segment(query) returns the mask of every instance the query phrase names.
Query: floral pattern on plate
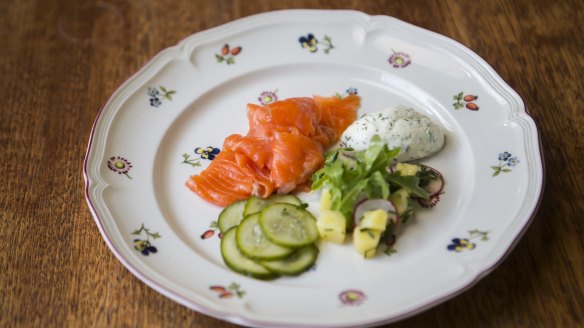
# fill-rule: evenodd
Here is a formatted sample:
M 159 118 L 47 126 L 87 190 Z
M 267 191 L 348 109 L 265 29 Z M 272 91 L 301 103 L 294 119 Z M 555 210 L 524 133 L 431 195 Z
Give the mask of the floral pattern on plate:
M 350 95 L 358 95 L 358 89 L 354 87 L 348 87 L 344 94 L 339 93 L 335 93 L 335 97 L 339 98 L 340 99 Z
M 342 305 L 355 306 L 361 305 L 366 299 L 367 298 L 364 292 L 354 289 L 348 289 L 350 290 L 341 291 L 343 292 L 339 293 L 338 297 Z
M 147 256 L 151 253 L 157 253 L 158 249 L 153 245 L 151 244 L 150 239 L 154 240 L 162 237 L 158 232 L 152 232 L 142 223 L 140 228 L 132 232 L 132 235 L 136 235 L 140 237 L 133 240 L 134 248 L 142 254 L 142 255 Z
M 478 96 L 471 94 L 464 95 L 464 91 L 463 93 L 462 91 L 452 97 L 456 101 L 453 104 L 454 109 L 457 110 L 461 109 L 461 108 L 465 107 L 469 110 L 474 111 L 478 111 L 479 107 L 476 103 Z
M 396 68 L 403 68 L 411 64 L 412 61 L 410 55 L 406 53 L 401 51 L 397 52 L 398 51 L 393 51 L 393 52 L 388 59 L 389 64 L 393 67 Z
M 236 64 L 235 63 L 235 56 L 239 55 L 242 51 L 242 47 L 241 46 L 233 47 L 235 48 L 230 48 L 229 44 L 225 44 L 221 49 L 219 54 L 215 54 L 216 61 L 219 63 L 223 63 L 224 62 L 228 65 Z
M 200 238 L 204 240 L 207 239 L 211 238 L 215 233 L 215 232 L 219 230 L 218 222 L 216 221 L 211 221 L 211 222 L 209 225 L 209 229 L 205 231 L 205 232 L 201 234 Z M 217 235 L 220 239 L 222 236 L 221 232 L 220 231 Z
M 512 171 L 511 167 L 516 167 L 519 163 L 520 162 L 518 158 L 513 156 L 513 155 L 506 151 L 504 152 L 499 154 L 498 158 L 499 160 L 499 164 L 491 167 L 494 171 L 492 175 L 494 177 L 498 176 L 501 173 L 508 173 Z
M 476 243 L 472 241 L 473 239 L 480 238 L 481 241 L 488 241 L 489 239 L 488 235 L 490 231 L 483 231 L 476 229 L 475 229 L 468 231 L 470 237 L 467 238 L 452 238 L 451 243 L 447 246 L 447 250 L 457 252 L 459 253 L 465 250 L 472 250 L 476 248 Z
M 172 96 L 177 92 L 174 90 L 169 90 L 163 86 L 160 85 L 157 89 L 157 87 L 150 87 L 147 89 L 147 93 L 149 97 L 150 105 L 152 107 L 156 107 L 156 108 L 162 105 L 162 101 L 167 100 L 173 101 L 172 100 Z
M 263 91 L 258 98 L 258 101 L 263 105 L 267 105 L 276 102 L 278 99 L 277 92 L 278 90 L 277 89 L 273 91 Z
M 222 285 L 213 285 L 209 287 L 210 290 L 218 294 L 218 297 L 223 299 L 232 298 L 234 295 L 238 298 L 242 298 L 245 294 L 246 292 L 242 290 L 240 285 L 234 282 L 232 283 L 226 287 Z
M 331 50 L 335 48 L 332 42 L 332 37 L 325 35 L 320 42 L 311 32 L 305 36 L 301 36 L 298 40 L 302 48 L 308 49 L 309 52 L 314 53 L 318 52 L 318 45 L 321 44 L 324 46 L 323 51 L 325 54 L 329 54 Z
M 212 146 L 208 146 L 206 147 L 196 147 L 194 150 L 194 155 L 187 153 L 182 154 L 183 160 L 180 164 L 185 164 L 189 165 L 193 167 L 201 166 L 200 160 L 203 159 L 208 160 L 212 160 L 220 153 L 220 149 Z
M 132 178 L 128 173 L 131 169 L 133 167 L 131 163 L 125 158 L 118 156 L 113 156 L 111 157 L 110 157 L 107 163 L 108 168 L 114 172 L 118 173 L 119 175 L 124 174 L 128 179 L 132 179 Z

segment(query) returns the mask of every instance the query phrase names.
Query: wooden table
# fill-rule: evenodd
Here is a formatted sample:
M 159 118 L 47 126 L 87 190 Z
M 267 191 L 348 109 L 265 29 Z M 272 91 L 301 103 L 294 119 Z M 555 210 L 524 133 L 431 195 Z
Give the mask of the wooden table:
M 345 8 L 392 16 L 455 39 L 473 50 L 483 58 L 521 95 L 540 129 L 547 174 L 543 200 L 530 228 L 507 259 L 493 272 L 468 291 L 424 313 L 397 323 L 396 327 L 426 326 L 441 327 L 584 327 L 584 132 L 583 98 L 584 2 L 577 0 L 566 1 L 528 0 L 360 1 L 268 1 L 180 1 L 112 0 L 68 1 L 0 1 L 0 118 L 0 193 L 1 209 L 0 232 L 0 327 L 47 327 L 77 326 L 140 327 L 235 327 L 231 324 L 192 311 L 162 296 L 139 281 L 114 257 L 104 242 L 92 218 L 85 201 L 82 165 L 91 128 L 97 113 L 113 91 L 160 50 L 173 45 L 188 35 L 255 13 L 288 8 Z

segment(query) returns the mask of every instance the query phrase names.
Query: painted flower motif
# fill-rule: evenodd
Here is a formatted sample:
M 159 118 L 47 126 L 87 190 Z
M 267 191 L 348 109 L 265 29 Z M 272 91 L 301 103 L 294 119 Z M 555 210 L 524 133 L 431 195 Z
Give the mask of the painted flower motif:
M 460 253 L 461 252 L 467 250 L 472 250 L 476 248 L 477 244 L 471 240 L 478 238 L 482 241 L 488 241 L 489 239 L 488 235 L 490 231 L 483 231 L 476 229 L 474 229 L 469 231 L 468 230 L 469 236 L 468 238 L 456 238 L 452 239 L 450 244 L 447 247 L 448 250 Z
M 499 162 L 499 164 L 495 166 L 491 166 L 491 167 L 494 171 L 492 176 L 494 177 L 499 175 L 501 173 L 508 173 L 512 171 L 510 168 L 515 167 L 520 163 L 520 160 L 516 157 L 512 157 L 513 155 L 506 151 L 504 152 L 499 154 L 498 158 Z
M 235 56 L 239 55 L 241 52 L 243 48 L 239 46 L 232 48 L 228 45 L 230 44 L 225 44 L 221 49 L 219 54 L 215 54 L 215 57 L 218 63 L 220 63 L 224 62 L 228 65 L 236 64 L 235 63 Z
M 349 87 L 346 91 L 347 94 L 350 95 L 357 95 L 358 93 L 358 92 L 357 88 L 353 87 Z
M 329 54 L 331 50 L 336 47 L 332 44 L 332 38 L 326 35 L 325 35 L 320 42 L 311 32 L 306 36 L 301 36 L 298 40 L 302 47 L 309 50 L 311 53 L 315 53 L 319 50 L 317 44 L 322 43 L 324 46 L 323 52 L 326 54 Z
M 204 148 L 198 147 L 194 149 L 195 154 L 199 154 L 203 159 L 213 160 L 218 153 L 219 155 L 220 150 L 219 148 L 211 147 L 213 146 L 209 146 Z
M 263 91 L 258 98 L 258 101 L 263 105 L 271 104 L 272 103 L 277 101 L 278 99 L 277 92 L 278 90 L 277 89 L 273 91 Z
M 451 244 L 447 246 L 447 249 L 451 251 L 461 252 L 466 249 L 471 250 L 475 248 L 476 244 L 465 238 L 463 239 L 457 238 L 453 238 Z
M 515 167 L 519 162 L 519 161 L 517 157 L 513 157 L 508 160 L 508 165 L 511 167 Z
M 157 97 L 160 93 L 157 88 L 152 87 L 148 87 L 147 92 L 147 94 L 151 97 Z
M 391 55 L 388 60 L 389 64 L 393 66 L 395 68 L 402 68 L 407 66 L 411 63 L 411 59 L 410 55 L 400 51 L 401 52 L 396 52 L 394 51 Z
M 134 239 L 134 248 L 138 251 L 142 253 L 143 255 L 147 256 L 151 253 L 157 253 L 157 249 L 156 247 L 151 245 L 149 241 L 146 240 Z
M 452 97 L 455 101 L 456 102 L 452 104 L 455 110 L 458 110 L 464 107 L 472 111 L 478 111 L 479 107 L 475 102 L 478 98 L 478 96 L 470 94 L 465 95 L 462 91 Z
M 113 171 L 119 174 L 123 174 L 129 178 L 130 179 L 132 179 L 130 175 L 128 173 L 133 166 L 131 164 L 128 160 L 122 157 L 118 156 L 114 156 L 109 159 L 107 163 L 108 168 Z
M 163 86 L 159 86 L 160 90 L 160 91 L 155 87 L 148 87 L 147 92 L 146 92 L 149 97 L 150 105 L 153 107 L 158 107 L 163 104 L 162 103 L 163 100 L 172 100 L 172 95 L 176 93 L 176 91 L 174 90 L 169 90 L 167 89 Z
M 209 229 L 207 230 L 202 234 L 201 234 L 200 238 L 204 240 L 207 239 L 211 238 L 219 228 L 218 223 L 217 221 L 211 221 L 210 226 L 209 224 Z M 221 233 L 219 232 L 217 236 L 220 238 L 222 237 Z
M 210 146 L 206 147 L 198 147 L 194 149 L 194 153 L 200 156 L 196 157 L 190 157 L 193 155 L 186 153 L 182 154 L 183 160 L 180 164 L 187 164 L 193 167 L 201 166 L 200 159 L 212 160 L 220 153 L 220 149 Z
M 358 93 L 358 92 L 357 88 L 353 87 L 349 87 L 345 92 L 344 94 L 339 93 L 335 93 L 335 97 L 341 99 L 347 96 L 352 95 L 357 95 Z
M 161 237 L 158 232 L 152 232 L 142 224 L 140 228 L 131 233 L 133 235 L 137 235 L 142 238 L 137 238 L 133 240 L 134 248 L 142 254 L 142 255 L 147 256 L 151 253 L 157 253 L 157 248 L 150 243 L 150 238 L 157 239 Z
M 217 293 L 218 293 L 218 297 L 224 299 L 228 298 L 232 298 L 234 296 L 238 296 L 236 297 L 241 298 L 245 295 L 245 291 L 241 290 L 241 286 L 239 284 L 235 283 L 231 283 L 229 286 L 225 287 L 221 285 L 213 285 L 209 287 L 209 289 Z
M 153 107 L 159 107 L 162 103 L 158 97 L 152 97 L 154 98 L 150 98 L 150 105 Z
M 506 151 L 500 154 L 499 155 L 498 159 L 501 161 L 507 161 L 511 156 L 512 155 L 508 152 Z
M 317 45 L 319 41 L 315 38 L 313 34 L 309 33 L 307 36 L 301 36 L 298 40 L 300 43 L 302 47 L 307 49 L 311 52 L 314 53 L 318 51 Z
M 339 299 L 343 305 L 345 305 L 356 306 L 361 304 L 365 301 L 366 297 L 366 295 L 362 292 L 363 291 L 351 289 L 353 290 L 348 290 L 344 291 L 339 294 Z

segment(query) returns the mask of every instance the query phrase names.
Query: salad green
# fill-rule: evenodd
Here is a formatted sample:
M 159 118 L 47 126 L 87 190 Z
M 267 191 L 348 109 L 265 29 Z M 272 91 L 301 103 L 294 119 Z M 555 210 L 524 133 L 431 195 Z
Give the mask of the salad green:
M 390 149 L 384 144 L 379 136 L 374 135 L 368 148 L 360 151 L 355 151 L 350 148 L 339 148 L 326 154 L 325 165 L 312 175 L 312 187 L 314 191 L 322 188 L 329 189 L 331 200 L 331 210 L 341 211 L 347 221 L 347 228 L 351 227 L 352 213 L 356 204 L 363 194 L 369 199 L 376 198 L 387 199 L 392 192 L 402 188 L 406 190 L 412 196 L 428 200 L 430 196 L 427 190 L 420 187 L 420 178 L 416 176 L 405 176 L 397 172 L 392 172 L 390 169 L 395 157 L 399 154 L 400 148 Z

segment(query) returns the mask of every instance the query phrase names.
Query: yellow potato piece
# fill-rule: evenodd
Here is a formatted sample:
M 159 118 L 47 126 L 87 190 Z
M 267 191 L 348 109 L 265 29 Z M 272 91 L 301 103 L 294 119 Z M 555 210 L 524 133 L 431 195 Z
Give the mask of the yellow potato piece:
M 415 176 L 420 171 L 420 167 L 419 165 L 404 163 L 398 163 L 395 168 L 395 170 L 401 174 L 403 176 Z
M 321 211 L 324 210 L 330 210 L 332 207 L 332 197 L 330 192 L 328 189 L 324 189 L 322 192 L 320 202 L 320 207 Z
M 389 196 L 389 200 L 395 205 L 399 215 L 401 216 L 408 208 L 409 200 L 409 196 L 408 192 L 404 189 L 400 189 L 393 193 Z
M 375 256 L 376 250 L 380 240 L 381 232 L 377 230 L 362 228 L 358 226 L 354 229 L 353 234 L 353 243 L 355 248 L 360 255 L 367 259 Z
M 377 230 L 381 232 L 385 231 L 387 224 L 388 219 L 388 215 L 386 211 L 379 209 L 371 211 L 368 211 L 363 214 L 363 217 L 359 223 L 358 227 L 362 229 L 370 229 Z
M 324 209 L 326 210 L 321 210 L 320 214 L 317 220 L 317 225 L 320 236 L 322 240 L 326 240 L 337 243 L 341 244 L 344 242 L 346 235 L 346 222 L 345 218 L 341 212 L 333 210 L 328 210 Z

